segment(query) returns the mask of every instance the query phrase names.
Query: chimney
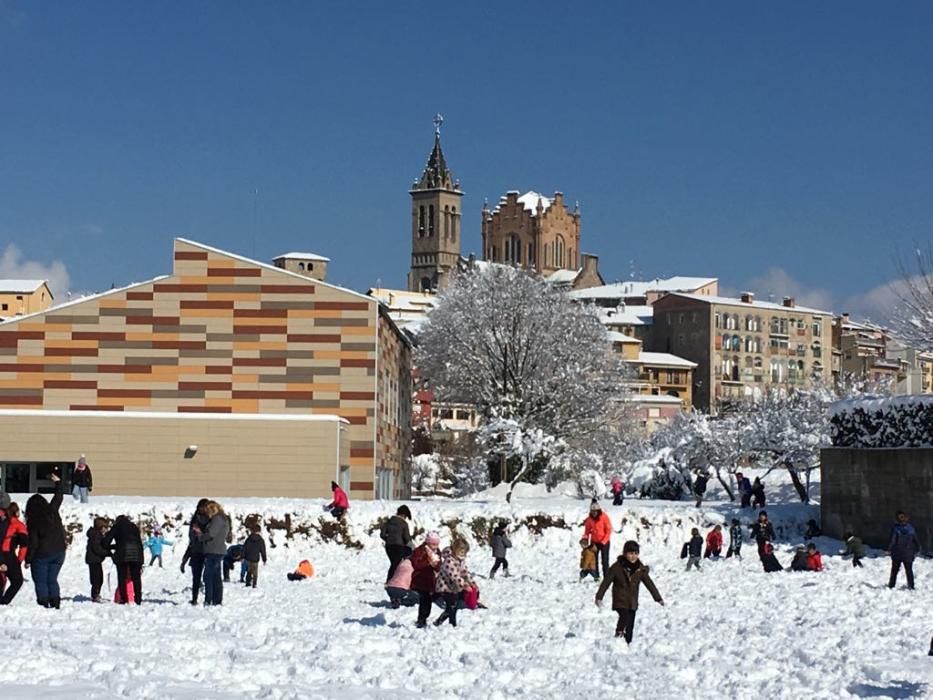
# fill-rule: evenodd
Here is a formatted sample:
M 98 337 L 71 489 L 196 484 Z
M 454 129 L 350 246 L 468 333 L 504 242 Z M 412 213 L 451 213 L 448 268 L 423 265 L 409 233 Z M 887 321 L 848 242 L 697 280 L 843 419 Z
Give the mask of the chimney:
M 751 292 L 742 292 L 740 298 L 742 303 L 752 304 L 754 301 L 754 294 Z
M 782 303 L 783 306 L 789 308 L 795 308 L 795 297 L 784 297 Z
M 582 269 L 584 273 L 591 272 L 598 275 L 598 256 L 586 253 L 581 253 L 582 263 Z

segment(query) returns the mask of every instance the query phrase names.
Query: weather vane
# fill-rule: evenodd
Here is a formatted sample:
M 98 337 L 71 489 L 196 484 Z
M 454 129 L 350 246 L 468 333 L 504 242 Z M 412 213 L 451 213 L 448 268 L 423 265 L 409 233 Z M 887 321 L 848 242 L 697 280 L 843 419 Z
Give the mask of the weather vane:
M 444 119 L 443 114 L 437 113 L 433 119 L 433 123 L 435 127 L 435 134 L 439 136 L 440 134 L 440 129 L 443 123 Z

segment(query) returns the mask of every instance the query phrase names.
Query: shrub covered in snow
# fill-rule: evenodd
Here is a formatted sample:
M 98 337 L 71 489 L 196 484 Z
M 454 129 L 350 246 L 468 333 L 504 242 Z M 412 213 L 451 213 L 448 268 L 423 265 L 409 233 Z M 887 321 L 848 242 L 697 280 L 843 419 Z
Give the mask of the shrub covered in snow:
M 688 468 L 676 460 L 670 447 L 665 447 L 649 457 L 632 463 L 625 471 L 626 490 L 631 493 L 635 493 L 644 498 L 671 500 L 679 500 L 690 493 L 690 480 Z
M 831 408 L 831 437 L 833 446 L 840 447 L 887 448 L 910 447 L 933 447 L 933 396 L 902 396 L 885 399 L 855 399 L 837 402 Z

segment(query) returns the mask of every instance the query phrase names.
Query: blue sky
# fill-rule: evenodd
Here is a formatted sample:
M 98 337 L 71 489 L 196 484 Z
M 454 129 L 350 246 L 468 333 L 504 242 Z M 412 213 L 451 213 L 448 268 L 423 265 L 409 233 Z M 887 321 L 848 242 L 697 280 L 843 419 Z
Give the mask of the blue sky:
M 895 259 L 933 238 L 933 4 L 844 2 L 526 3 L 310 3 L 306 2 L 90 3 L 0 1 L 0 276 L 48 271 L 61 289 L 100 290 L 169 271 L 171 237 L 182 235 L 265 260 L 287 250 L 310 250 L 332 257 L 332 280 L 361 290 L 377 284 L 404 286 L 409 256 L 408 186 L 421 171 L 431 145 L 433 113 L 445 113 L 444 153 L 464 189 L 464 252 L 479 249 L 479 208 L 509 189 L 560 190 L 583 206 L 583 250 L 597 253 L 606 280 L 679 274 L 719 276 L 727 289 L 786 294 L 841 310 L 877 313 L 897 272 Z

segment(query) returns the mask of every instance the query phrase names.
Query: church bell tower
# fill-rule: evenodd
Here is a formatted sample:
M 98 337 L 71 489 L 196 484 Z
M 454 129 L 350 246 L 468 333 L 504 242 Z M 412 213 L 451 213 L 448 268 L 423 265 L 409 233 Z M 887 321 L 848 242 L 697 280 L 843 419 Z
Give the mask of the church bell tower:
M 439 114 L 434 117 L 434 145 L 420 179 L 415 181 L 410 191 L 412 218 L 412 252 L 408 286 L 409 291 L 433 292 L 445 288 L 450 280 L 450 276 L 457 268 L 460 260 L 461 232 L 461 201 L 463 193 L 447 166 L 441 147 L 440 133 L 443 117 Z

